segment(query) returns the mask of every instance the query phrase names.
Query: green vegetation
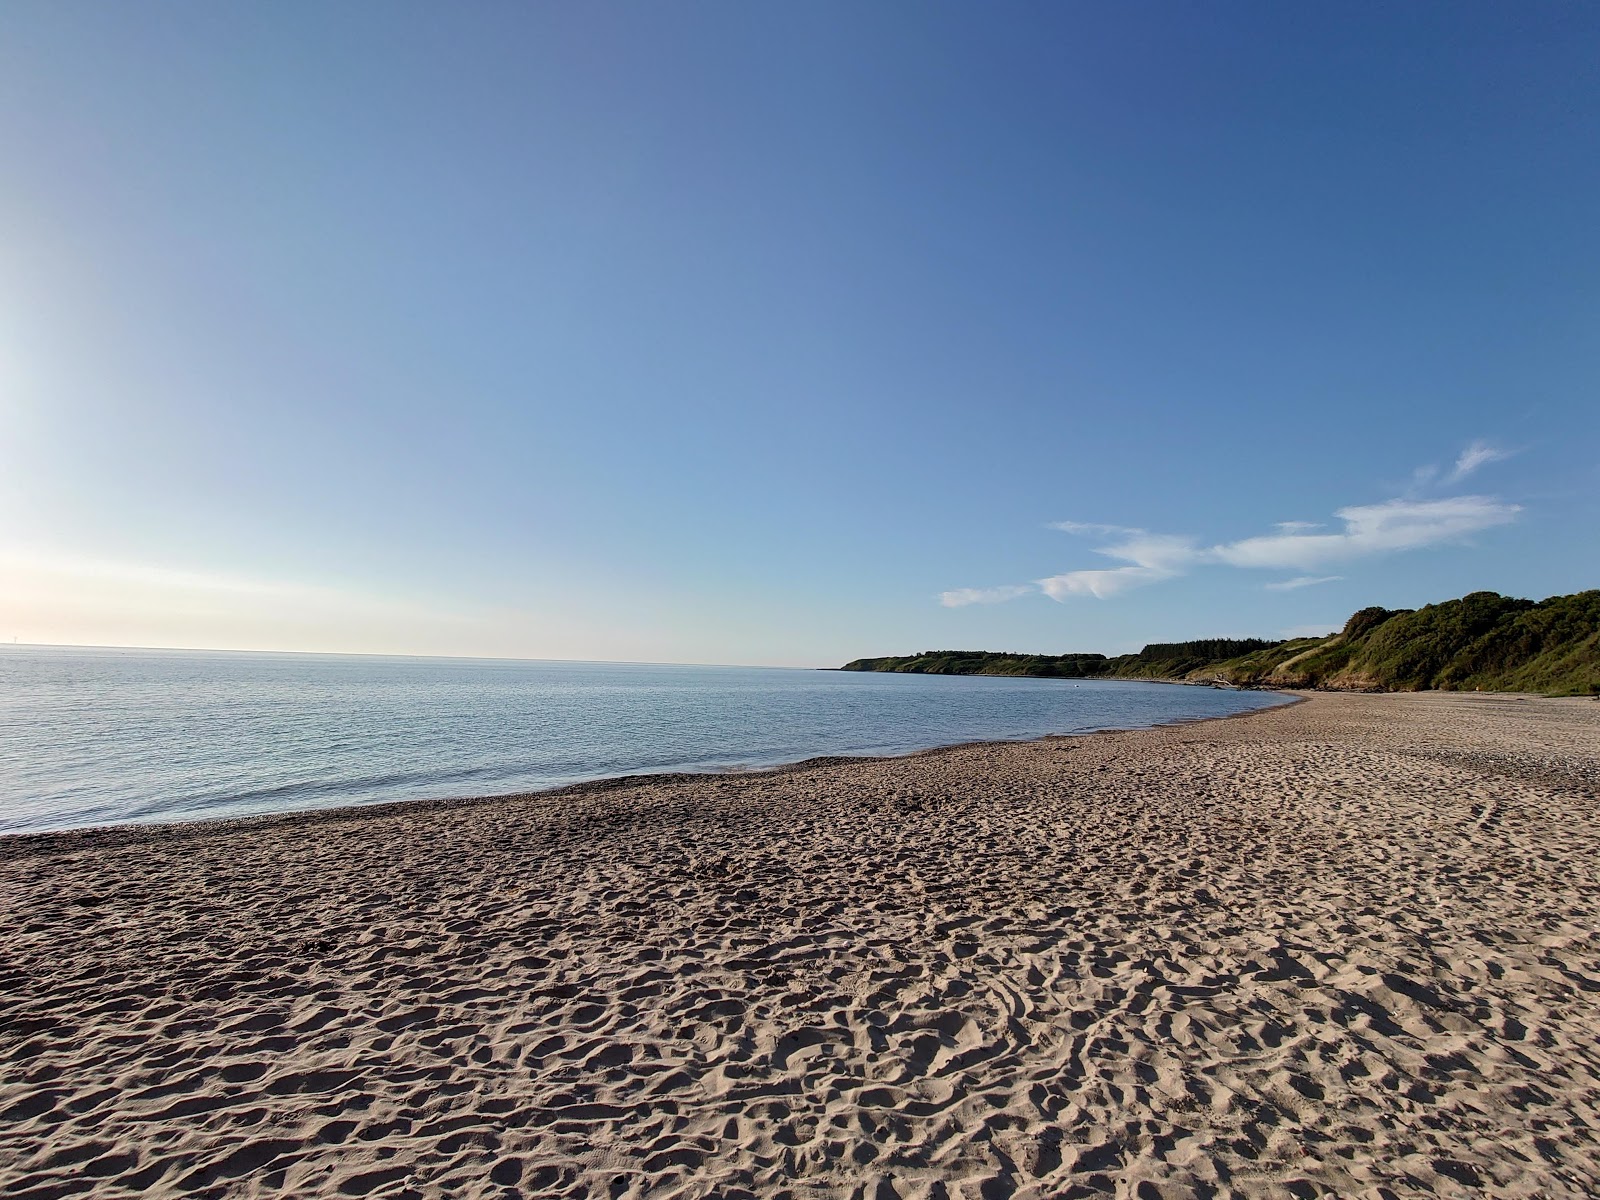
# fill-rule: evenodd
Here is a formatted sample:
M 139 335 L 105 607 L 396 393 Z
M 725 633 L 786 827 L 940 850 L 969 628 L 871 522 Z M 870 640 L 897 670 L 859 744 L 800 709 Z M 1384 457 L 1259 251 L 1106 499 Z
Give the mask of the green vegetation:
M 911 656 L 859 659 L 844 666 L 842 670 L 932 674 L 960 674 L 1081 678 L 1100 676 L 1107 673 L 1107 657 L 1102 654 L 1071 654 L 1058 656 L 975 651 L 927 651 Z
M 1327 637 L 1280 641 L 1219 639 L 1148 645 L 1140 653 L 1111 657 L 1098 654 L 1038 655 L 968 651 L 929 651 L 910 656 L 854 660 L 844 670 L 1082 678 L 1136 678 L 1258 686 L 1371 690 L 1447 690 L 1532 691 L 1558 695 L 1600 695 L 1600 589 L 1534 602 L 1483 592 L 1416 610 L 1364 609 L 1353 615 L 1340 632 Z
M 1190 642 L 1149 644 L 1136 654 L 1124 655 L 1108 660 L 1109 668 L 1107 674 L 1122 678 L 1177 679 L 1203 674 L 1215 663 L 1240 659 L 1274 649 L 1283 644 L 1259 639 L 1207 639 Z

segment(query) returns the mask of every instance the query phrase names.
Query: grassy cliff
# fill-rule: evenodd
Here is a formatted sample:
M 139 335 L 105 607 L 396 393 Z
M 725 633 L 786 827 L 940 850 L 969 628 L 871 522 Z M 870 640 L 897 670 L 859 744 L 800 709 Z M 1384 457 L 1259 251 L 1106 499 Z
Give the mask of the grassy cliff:
M 1587 694 L 1600 685 L 1600 589 L 1534 602 L 1483 592 L 1416 610 L 1365 609 L 1352 616 L 1342 631 L 1326 639 L 1284 644 L 1265 655 L 1217 663 L 1214 674 L 1233 683 L 1288 686 L 1398 690 L 1436 689 L 1545 692 L 1551 694 Z
M 1566 695 L 1600 692 L 1600 589 L 1534 602 L 1483 592 L 1416 610 L 1365 609 L 1353 615 L 1340 632 L 1327 637 L 1281 641 L 1217 639 L 1148 645 L 1137 654 L 1109 657 L 1097 654 L 1039 655 L 969 651 L 929 651 L 909 656 L 854 660 L 844 670 L 1087 678 L 1138 678 L 1198 682 L 1219 680 L 1238 685 L 1378 690 L 1514 690 Z

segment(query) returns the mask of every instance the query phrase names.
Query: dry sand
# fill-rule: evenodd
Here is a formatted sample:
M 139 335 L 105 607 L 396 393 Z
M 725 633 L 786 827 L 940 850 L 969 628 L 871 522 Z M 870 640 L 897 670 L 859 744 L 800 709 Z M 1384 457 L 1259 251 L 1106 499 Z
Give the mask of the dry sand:
M 897 760 L 810 765 L 765 775 L 661 778 L 512 800 L 372 809 L 240 823 L 10 839 L 0 849 L 5 951 L 0 972 L 0 1191 L 17 1198 L 71 1195 L 712 1196 L 1579 1196 L 1599 1193 L 1600 1011 L 1600 704 L 1501 696 L 1328 696 L 1245 719 L 1027 744 L 970 746 Z

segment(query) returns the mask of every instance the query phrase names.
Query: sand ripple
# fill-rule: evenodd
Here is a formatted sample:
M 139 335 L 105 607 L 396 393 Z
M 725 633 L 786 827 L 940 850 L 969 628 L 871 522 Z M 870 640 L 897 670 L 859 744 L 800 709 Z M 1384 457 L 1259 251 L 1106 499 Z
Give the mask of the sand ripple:
M 1248 719 L 1011 746 L 974 746 L 887 762 L 813 765 L 768 775 L 661 779 L 509 801 L 372 810 L 211 826 L 10 839 L 0 869 L 6 920 L 0 978 L 0 1187 L 8 1196 L 291 1196 L 1036 1197 L 1585 1196 L 1600 1192 L 1600 920 L 1600 704 L 1465 696 L 1327 696 Z

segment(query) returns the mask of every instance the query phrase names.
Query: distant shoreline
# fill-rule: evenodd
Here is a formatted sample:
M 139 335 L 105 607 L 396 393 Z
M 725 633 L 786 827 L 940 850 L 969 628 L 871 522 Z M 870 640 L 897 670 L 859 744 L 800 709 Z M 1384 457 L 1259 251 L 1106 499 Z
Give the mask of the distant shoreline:
M 889 673 L 984 675 L 1078 679 L 1139 679 L 1234 686 L 1365 692 L 1442 690 L 1600 696 L 1600 589 L 1531 602 L 1485 591 L 1415 610 L 1370 607 L 1353 614 L 1340 631 L 1324 637 L 1301 637 L 1282 640 L 1220 638 L 1147 645 L 1136 654 L 1075 653 L 1055 655 L 963 650 L 924 651 L 918 654 L 852 660 L 840 670 Z

